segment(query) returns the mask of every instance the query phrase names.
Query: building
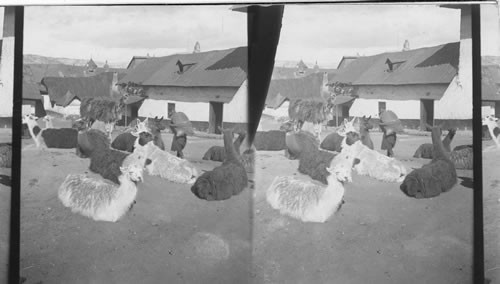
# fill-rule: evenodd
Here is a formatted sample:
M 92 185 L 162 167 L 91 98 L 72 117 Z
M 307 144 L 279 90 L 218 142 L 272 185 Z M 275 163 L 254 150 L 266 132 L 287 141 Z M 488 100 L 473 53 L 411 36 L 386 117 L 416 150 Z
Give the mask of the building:
M 458 72 L 460 48 L 460 43 L 456 42 L 442 45 L 397 52 L 391 52 L 362 57 L 352 62 L 338 73 L 334 80 L 339 82 L 351 84 L 354 88 L 353 95 L 356 99 L 349 110 L 351 116 L 371 116 L 377 119 L 379 113 L 386 109 L 394 111 L 403 122 L 406 127 L 414 128 L 418 126 L 422 129 L 426 129 L 425 124 L 434 124 L 435 120 L 454 120 L 454 124 L 472 127 L 472 98 L 471 93 L 467 95 L 453 93 L 450 88 L 456 89 L 455 83 Z
M 496 117 L 500 117 L 500 65 L 483 65 L 482 68 L 482 116 L 493 115 Z
M 126 69 L 129 70 L 133 69 L 138 65 L 143 62 L 150 57 L 148 56 L 133 56 Z
M 86 77 L 47 77 L 43 78 L 41 84 L 47 91 L 42 91 L 42 95 L 45 109 L 60 113 L 66 116 L 71 115 L 80 116 L 80 105 L 82 100 L 89 97 L 94 98 L 101 97 L 114 99 L 118 100 L 121 96 L 120 92 L 117 85 L 118 81 L 126 75 L 124 73 L 106 72 L 94 76 Z M 134 108 L 138 108 L 137 104 L 143 103 L 144 97 L 139 98 L 132 96 L 126 101 L 127 107 L 125 114 L 125 119 L 129 120 L 134 118 Z
M 301 59 L 294 67 L 284 66 L 288 64 L 285 64 L 282 66 L 275 65 L 272 76 L 272 80 L 283 79 L 289 79 L 306 77 L 312 74 L 326 72 L 330 73 L 334 73 L 338 70 L 329 68 L 320 68 L 317 61 L 313 67 L 314 68 L 309 68 Z
M 15 7 L 7 7 L 4 7 L 3 36 L 1 41 L 0 62 L 0 99 L 2 102 L 0 105 L 0 125 L 3 127 L 11 127 L 12 123 L 13 96 L 14 86 L 14 33 L 15 11 Z
M 343 56 L 339 63 L 337 68 L 338 70 L 343 69 L 349 65 L 351 63 L 360 57 L 361 56 Z
M 169 113 L 173 111 L 184 112 L 192 122 L 194 127 L 200 130 L 207 130 L 211 133 L 219 133 L 218 126 L 230 127 L 241 124 L 247 125 L 247 47 L 183 54 L 177 54 L 161 57 L 151 57 L 134 66 L 129 64 L 128 74 L 118 84 L 134 83 L 143 88 L 148 99 L 146 99 L 138 111 L 139 117 L 161 117 L 168 118 Z

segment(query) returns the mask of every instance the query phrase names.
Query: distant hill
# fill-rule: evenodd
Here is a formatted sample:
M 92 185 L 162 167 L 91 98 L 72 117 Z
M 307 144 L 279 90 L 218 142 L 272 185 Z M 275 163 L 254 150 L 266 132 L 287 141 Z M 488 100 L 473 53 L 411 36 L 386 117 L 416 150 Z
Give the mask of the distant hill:
M 88 59 L 84 59 L 62 58 L 50 57 L 38 55 L 30 54 L 26 54 L 23 56 L 24 64 L 62 64 L 72 66 L 84 66 L 88 61 Z M 116 68 L 125 68 L 128 63 L 112 63 L 108 62 L 108 66 Z M 94 60 L 98 67 L 104 66 L 105 62 L 96 61 Z

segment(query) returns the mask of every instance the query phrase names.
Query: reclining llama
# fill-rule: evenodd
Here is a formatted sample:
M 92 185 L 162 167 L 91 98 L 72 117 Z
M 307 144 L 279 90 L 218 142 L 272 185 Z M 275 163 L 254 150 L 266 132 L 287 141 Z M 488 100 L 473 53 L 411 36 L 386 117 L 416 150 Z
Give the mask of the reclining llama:
M 325 186 L 316 182 L 300 180 L 292 176 L 277 176 L 267 190 L 266 195 L 266 200 L 274 209 L 279 210 L 281 214 L 286 215 L 305 222 L 314 222 L 323 223 L 327 221 L 334 213 L 338 211 L 343 203 L 344 189 L 343 183 L 352 181 L 352 167 L 356 160 L 357 152 L 361 150 L 360 146 L 362 142 L 357 142 L 350 146 L 345 145 L 340 153 L 332 159 L 330 166 L 325 169 L 329 174 L 327 178 L 327 185 Z
M 155 146 L 154 141 L 150 141 L 144 146 L 146 149 L 146 158 L 151 162 L 146 166 L 146 170 L 149 175 L 158 176 L 169 181 L 177 183 L 193 184 L 198 176 L 199 174 L 198 170 L 188 161 L 161 149 L 156 144 Z
M 28 125 L 28 129 L 31 136 L 35 143 L 36 148 L 39 148 L 44 145 L 48 148 L 56 148 L 65 149 L 76 148 L 77 142 L 78 130 L 71 128 L 45 128 L 41 129 L 38 125 L 37 120 L 39 118 L 31 114 L 23 116 L 22 123 Z
M 413 157 L 417 158 L 432 159 L 433 157 L 433 148 L 434 148 L 432 143 L 425 143 L 420 145 L 413 156 Z M 445 138 L 442 140 L 443 146 L 446 152 L 451 152 L 451 149 L 450 145 L 456 133 L 456 128 L 450 128 Z
M 417 199 L 434 197 L 444 192 L 450 191 L 457 184 L 457 173 L 454 165 L 445 152 L 441 139 L 441 129 L 438 127 L 432 127 L 432 140 L 434 147 L 433 153 L 434 157 L 431 163 L 424 165 L 420 168 L 413 171 L 406 176 L 400 188 L 406 195 L 417 198 Z
M 356 158 L 360 161 L 354 167 L 355 171 L 360 175 L 365 175 L 376 179 L 381 181 L 388 182 L 399 182 L 403 181 L 407 173 L 405 166 L 399 161 L 392 157 L 387 156 L 382 154 L 375 150 L 373 150 L 362 144 L 362 150 Z
M 69 174 L 59 188 L 58 193 L 58 197 L 64 206 L 71 208 L 72 213 L 78 213 L 84 216 L 91 218 L 96 221 L 101 221 L 116 222 L 131 208 L 135 201 L 137 193 L 137 188 L 136 183 L 143 180 L 143 166 L 135 164 L 124 167 L 120 167 L 121 175 L 118 177 L 119 185 L 113 183 L 104 179 L 89 177 L 84 174 Z
M 225 150 L 223 146 L 211 146 L 205 153 L 202 159 L 205 160 L 210 160 L 215 161 L 222 162 L 226 159 L 226 154 Z M 246 133 L 242 132 L 241 134 L 240 132 L 238 138 L 234 141 L 233 145 L 237 153 L 240 154 L 240 147 L 242 142 L 245 138 L 246 137 Z
M 133 152 L 134 148 L 135 139 L 139 138 L 139 144 L 144 145 L 150 141 L 154 140 L 151 129 L 147 125 L 147 120 L 149 119 L 145 119 L 141 122 L 137 123 L 132 131 L 119 134 L 111 144 L 111 147 L 114 149 L 120 150 L 128 152 Z
M 206 172 L 197 178 L 194 184 L 191 188 L 192 193 L 199 198 L 209 201 L 229 199 L 232 195 L 237 195 L 243 191 L 248 185 L 248 179 L 246 171 L 244 167 L 241 163 L 233 144 L 233 134 L 231 130 L 222 130 L 224 137 L 224 145 L 226 152 L 226 159 L 221 166 L 215 168 L 211 171 Z

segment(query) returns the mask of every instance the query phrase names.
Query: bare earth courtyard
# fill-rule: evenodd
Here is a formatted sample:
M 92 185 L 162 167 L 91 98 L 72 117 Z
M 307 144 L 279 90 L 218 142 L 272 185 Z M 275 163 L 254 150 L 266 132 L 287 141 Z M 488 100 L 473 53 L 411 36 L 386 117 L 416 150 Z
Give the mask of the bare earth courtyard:
M 21 276 L 26 278 L 26 283 L 166 283 L 234 283 L 386 283 L 470 283 L 472 275 L 472 190 L 469 183 L 473 171 L 458 171 L 458 185 L 449 192 L 435 198 L 419 200 L 407 197 L 400 191 L 398 183 L 385 183 L 366 177 L 353 175 L 353 182 L 346 185 L 345 204 L 326 224 L 306 224 L 281 215 L 265 202 L 265 190 L 276 175 L 302 175 L 297 172 L 298 161 L 286 160 L 283 151 L 258 151 L 256 160 L 255 189 L 250 188 L 226 201 L 212 202 L 197 199 L 190 191 L 190 186 L 171 183 L 159 178 L 146 175 L 143 183 L 138 185 L 137 205 L 117 223 L 97 222 L 73 213 L 62 205 L 57 198 L 57 189 L 67 174 L 88 172 L 89 159 L 79 159 L 72 150 L 52 150 L 40 151 L 31 149 L 22 152 L 21 233 Z M 400 135 L 394 153 L 410 170 L 430 161 L 411 157 L 419 144 L 431 142 L 429 136 Z M 200 160 L 203 154 L 211 145 L 222 145 L 222 140 L 190 136 L 185 152 L 187 159 L 203 170 L 210 170 L 220 163 Z M 451 145 L 471 144 L 472 135 L 458 132 Z M 380 146 L 381 133 L 372 133 L 377 150 Z M 163 134 L 164 143 L 169 147 L 173 135 Z M 32 144 L 32 140 L 24 140 L 23 145 Z
M 459 178 L 458 183 L 451 191 L 434 198 L 417 200 L 406 196 L 399 188 L 400 183 L 384 183 L 368 177 L 353 174 L 353 182 L 346 185 L 345 202 L 339 212 L 324 224 L 305 223 L 280 215 L 278 211 L 272 209 L 265 199 L 265 191 L 276 175 L 289 175 L 304 176 L 297 171 L 298 161 L 285 159 L 283 151 L 258 152 L 256 163 L 256 182 L 254 196 L 255 217 L 253 231 L 253 260 L 256 270 L 256 283 L 472 283 L 473 214 L 473 189 L 460 184 L 469 182 L 473 171 L 457 170 L 458 176 L 466 179 Z M 419 136 L 399 135 L 395 150 L 396 158 L 403 161 L 408 170 L 419 167 L 430 160 L 412 158 L 413 153 L 421 143 L 430 143 L 430 136 Z M 473 142 L 471 132 L 465 134 L 458 132 L 452 143 L 452 147 Z M 380 151 L 381 133 L 372 133 L 372 138 L 376 149 Z

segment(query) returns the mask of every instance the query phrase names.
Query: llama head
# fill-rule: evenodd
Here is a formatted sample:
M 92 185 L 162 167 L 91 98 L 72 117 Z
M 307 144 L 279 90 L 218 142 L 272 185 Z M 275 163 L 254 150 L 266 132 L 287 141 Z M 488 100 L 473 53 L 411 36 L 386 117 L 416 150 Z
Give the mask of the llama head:
M 163 124 L 162 122 L 164 118 L 163 117 L 163 116 L 160 118 L 159 119 L 157 115 L 153 120 L 149 122 L 149 126 L 153 132 L 159 132 L 162 130 L 166 129 L 166 124 Z
M 191 188 L 191 192 L 196 196 L 201 199 L 204 199 L 208 201 L 216 200 L 217 196 L 216 195 L 216 190 L 215 190 L 210 178 L 203 175 L 199 177 L 198 177 Z
M 347 133 L 352 132 L 359 133 L 359 128 L 358 130 L 355 126 L 355 117 L 353 117 L 353 119 L 349 121 L 348 119 L 344 119 L 344 122 L 341 128 L 338 132 L 338 134 L 342 136 L 346 136 Z
M 28 114 L 28 115 L 23 116 L 22 121 L 23 124 L 27 124 L 30 129 L 31 129 L 38 124 L 37 123 L 38 117 L 37 117 L 32 114 Z
M 124 176 L 134 182 L 142 182 L 143 180 L 143 168 L 137 165 L 133 165 L 135 164 L 123 167 L 120 167 L 120 170 Z
M 482 125 L 485 125 L 493 129 L 498 126 L 497 124 L 498 118 L 497 118 L 492 115 L 488 115 L 482 119 Z
M 150 129 L 146 126 L 147 120 L 146 118 L 144 121 L 140 122 L 138 122 L 134 129 L 131 133 L 133 136 L 138 137 L 142 132 L 146 132 L 151 134 L 151 133 Z
M 373 128 L 373 124 L 371 122 L 370 124 L 371 114 L 368 118 L 365 116 L 362 117 L 360 123 L 360 129 L 366 130 L 367 131 Z
M 88 121 L 85 120 L 80 118 L 81 119 L 76 120 L 72 125 L 72 128 L 79 130 L 77 131 L 81 131 L 87 129 L 88 129 L 89 125 L 88 126 Z
M 358 158 L 359 154 L 363 149 L 362 141 L 357 141 L 352 145 L 343 147 L 341 152 L 333 158 L 327 170 L 331 175 L 331 177 L 336 179 L 341 182 L 352 182 L 352 169 L 355 164 L 359 162 Z

